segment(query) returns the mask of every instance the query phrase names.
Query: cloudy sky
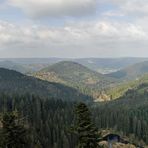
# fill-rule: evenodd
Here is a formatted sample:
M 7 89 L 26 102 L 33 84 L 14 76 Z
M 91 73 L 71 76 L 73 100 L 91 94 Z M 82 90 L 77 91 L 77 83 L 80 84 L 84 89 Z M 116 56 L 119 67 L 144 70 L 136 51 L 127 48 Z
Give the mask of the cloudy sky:
M 0 57 L 128 57 L 148 57 L 148 0 L 0 0 Z

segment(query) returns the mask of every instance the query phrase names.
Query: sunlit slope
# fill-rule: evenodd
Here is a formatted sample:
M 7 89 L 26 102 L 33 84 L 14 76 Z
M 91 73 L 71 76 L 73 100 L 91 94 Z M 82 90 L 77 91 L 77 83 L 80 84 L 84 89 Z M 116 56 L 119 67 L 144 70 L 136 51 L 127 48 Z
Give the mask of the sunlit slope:
M 144 84 L 148 84 L 148 74 L 146 74 L 146 75 L 142 77 L 137 80 L 126 82 L 123 83 L 118 85 L 115 87 L 111 88 L 106 91 L 107 95 L 112 96 L 113 99 L 119 98 L 120 96 L 124 95 L 125 92 L 131 89 L 133 89 L 139 86 L 140 85 Z
M 77 89 L 83 93 L 91 95 L 95 98 L 96 98 L 100 95 L 100 91 L 101 91 L 106 88 L 112 86 L 117 81 L 113 78 L 110 78 L 101 74 L 91 70 L 84 66 L 75 62 L 67 61 L 65 61 L 61 62 L 54 64 L 53 65 L 43 69 L 40 71 L 32 75 L 38 78 L 52 82 L 56 82 L 61 83 L 66 85 Z

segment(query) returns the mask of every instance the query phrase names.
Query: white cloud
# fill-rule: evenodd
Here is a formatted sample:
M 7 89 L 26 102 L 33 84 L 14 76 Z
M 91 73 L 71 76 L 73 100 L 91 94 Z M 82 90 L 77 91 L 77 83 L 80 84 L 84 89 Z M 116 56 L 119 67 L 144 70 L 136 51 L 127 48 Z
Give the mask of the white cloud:
M 6 15 L 6 20 L 13 21 L 17 24 L 19 24 L 18 19 L 22 16 L 20 25 L 17 25 L 3 21 L 0 21 L 0 56 L 13 56 L 15 57 L 20 56 L 22 57 L 35 56 L 87 56 L 85 57 L 92 56 L 127 56 L 125 55 L 132 56 L 148 55 L 147 46 L 148 48 L 148 29 L 147 25 L 148 19 L 148 0 L 78 0 L 4 0 L 0 7 L 0 11 Z M 35 18 L 52 17 L 57 18 L 58 22 L 51 23 L 53 27 L 48 27 L 45 21 L 38 19 L 40 20 L 29 19 L 29 23 L 27 23 L 26 17 L 23 17 L 21 14 L 17 16 L 15 9 L 18 8 L 23 11 L 30 17 Z M 74 22 L 70 24 L 69 17 L 78 17 L 93 14 L 96 10 L 99 17 L 97 21 L 97 15 L 93 16 L 90 21 L 80 21 L 80 19 L 74 19 L 70 18 L 70 20 Z M 10 16 L 16 15 L 14 20 L 9 18 L 11 12 L 15 12 Z M 59 23 L 61 20 L 65 25 L 63 26 Z M 66 17 L 66 19 L 59 19 L 59 17 Z M 35 24 L 37 22 L 42 25 L 39 26 Z M 35 25 L 24 25 L 26 24 L 33 24 Z
M 6 22 L 0 21 L 0 56 L 6 56 L 10 55 L 15 57 L 19 56 L 23 57 L 26 56 L 117 56 L 131 53 L 136 54 L 139 52 L 134 50 L 147 50 L 145 45 L 148 45 L 148 37 L 147 35 L 148 31 L 146 32 L 140 26 L 128 23 L 122 23 L 102 21 L 89 22 L 71 23 L 67 24 L 63 27 L 56 27 L 34 26 L 19 26 Z
M 108 3 L 111 3 L 117 6 L 118 6 L 118 7 L 121 11 L 122 13 L 129 14 L 137 16 L 141 16 L 146 15 L 148 14 L 148 0 L 104 0 Z
M 129 14 L 131 14 L 137 16 L 147 15 L 148 13 L 148 1 L 146 0 L 138 1 L 140 0 L 131 0 L 133 1 L 128 1 L 124 4 L 126 5 L 121 6 L 122 10 L 128 13 Z
M 13 6 L 17 7 L 21 9 L 27 14 L 32 17 L 36 18 L 45 17 L 60 17 L 71 16 L 75 17 L 79 16 L 90 15 L 90 14 L 95 12 L 96 2 L 96 0 L 8 0 L 9 4 Z
M 119 11 L 115 11 L 111 10 L 113 11 L 107 11 L 101 14 L 104 16 L 111 17 L 121 17 L 125 16 L 125 14 Z

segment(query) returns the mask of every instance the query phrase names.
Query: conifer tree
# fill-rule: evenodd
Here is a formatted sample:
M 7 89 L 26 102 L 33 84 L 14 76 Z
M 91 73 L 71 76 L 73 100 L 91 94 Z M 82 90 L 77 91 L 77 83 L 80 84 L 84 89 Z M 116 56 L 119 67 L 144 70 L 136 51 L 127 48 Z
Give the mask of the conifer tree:
M 2 117 L 1 121 L 2 125 L 0 135 L 1 140 L 0 147 L 5 148 L 24 148 L 28 147 L 29 148 L 29 143 L 27 135 L 27 131 L 25 127 L 21 124 L 20 124 L 19 120 L 20 120 L 17 115 L 17 114 L 13 112 L 11 113 L 5 113 Z
M 78 148 L 97 148 L 98 146 L 97 140 L 98 138 L 97 129 L 94 125 L 91 120 L 91 114 L 88 108 L 84 103 L 81 103 L 76 106 L 76 131 L 78 135 Z

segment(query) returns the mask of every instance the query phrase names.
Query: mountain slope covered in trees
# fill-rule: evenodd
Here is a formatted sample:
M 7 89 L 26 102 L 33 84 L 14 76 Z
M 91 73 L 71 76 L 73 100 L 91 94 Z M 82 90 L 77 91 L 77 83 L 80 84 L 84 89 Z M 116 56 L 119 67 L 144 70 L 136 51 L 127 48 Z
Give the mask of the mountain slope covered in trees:
M 27 93 L 34 94 L 40 96 L 52 98 L 59 99 L 72 100 L 82 100 L 89 99 L 91 98 L 85 95 L 84 95 L 75 89 L 69 87 L 61 84 L 48 82 L 42 80 L 29 76 L 24 75 L 18 72 L 11 70 L 0 68 L 0 92 L 3 92 L 11 94 L 12 93 L 16 93 L 23 94 Z
M 101 91 L 107 87 L 109 87 L 113 85 L 116 81 L 115 79 L 107 77 L 101 74 L 91 70 L 86 67 L 74 62 L 68 61 L 62 61 L 64 62 L 60 62 L 46 68 L 45 68 L 38 72 L 33 75 L 34 76 L 41 79 L 48 81 L 61 83 L 71 87 L 73 87 L 77 89 L 83 93 L 91 95 L 95 98 L 98 98 L 99 94 L 100 96 L 100 91 Z
M 107 89 L 105 93 L 110 96 L 113 98 L 111 99 L 116 99 L 124 95 L 124 93 L 127 93 L 125 92 L 131 89 L 133 89 L 144 83 L 148 83 L 148 74 L 147 74 L 137 80 L 130 81 L 121 83 L 117 85 L 114 87 Z
M 148 98 L 148 83 L 143 83 L 136 87 L 136 88 L 128 90 L 124 95 L 117 99 L 106 103 L 102 103 L 96 106 L 94 110 L 94 115 L 97 119 L 96 120 L 96 125 L 97 123 L 99 129 L 102 129 L 111 128 L 119 132 L 121 136 L 125 135 L 129 137 L 129 141 L 133 143 L 144 145 L 143 142 L 147 143 L 148 144 Z
M 29 128 L 31 139 L 30 138 L 32 147 L 43 148 L 49 147 L 52 148 L 75 148 L 77 144 L 78 137 L 70 131 L 70 127 L 74 124 L 75 119 L 74 114 L 74 110 L 75 104 L 81 101 L 85 101 L 91 99 L 91 97 L 84 95 L 74 88 L 68 87 L 74 83 L 79 84 L 81 81 L 82 87 L 86 84 L 86 80 L 92 75 L 95 81 L 99 78 L 99 82 L 102 82 L 101 79 L 106 82 L 106 78 L 102 75 L 95 72 L 92 74 L 89 69 L 85 67 L 81 68 L 81 65 L 73 62 L 68 68 L 66 62 L 65 67 L 57 65 L 57 67 L 50 67 L 52 72 L 60 73 L 62 75 L 52 75 L 54 76 L 58 76 L 59 80 L 55 82 L 64 83 L 62 84 L 53 82 L 49 82 L 45 81 L 29 76 L 24 75 L 18 72 L 11 70 L 0 68 L 0 114 L 7 111 L 18 111 L 21 115 L 24 121 L 25 127 Z M 146 74 L 144 77 L 138 80 L 126 83 L 122 85 L 117 86 L 115 90 L 111 90 L 112 95 L 116 92 L 120 94 L 115 97 L 119 99 L 108 102 L 96 103 L 89 103 L 89 108 L 91 109 L 93 120 L 96 124 L 99 130 L 106 129 L 112 129 L 120 134 L 118 135 L 129 137 L 128 141 L 137 145 L 145 146 L 148 142 L 148 77 Z M 47 73 L 49 70 L 48 68 L 42 70 Z M 0 133 L 2 127 L 0 125 Z M 73 67 L 73 63 L 76 66 Z M 74 76 L 72 79 L 72 74 Z M 80 70 L 83 69 L 83 72 Z M 63 82 L 61 82 L 61 78 Z M 68 82 L 65 80 L 69 80 Z
M 127 67 L 127 68 L 121 70 L 113 73 L 107 74 L 107 76 L 108 76 L 119 79 L 124 80 L 132 80 L 137 79 L 141 76 L 147 73 L 148 73 L 148 61 L 146 61 L 144 62 L 138 63 Z
M 73 124 L 75 120 L 74 115 L 74 110 L 76 102 L 66 102 L 61 100 L 47 99 L 32 95 L 14 95 L 0 94 L 0 112 L 7 111 L 11 111 L 16 110 L 21 113 L 22 116 L 26 125 L 30 129 L 31 141 L 31 145 L 41 148 L 47 147 L 56 148 L 75 148 L 78 142 L 78 138 L 75 134 L 71 133 L 70 128 Z M 114 101 L 95 104 L 92 107 L 89 103 L 89 108 L 91 109 L 93 120 L 99 130 L 111 128 L 123 137 L 124 136 L 129 137 L 128 141 L 137 145 L 143 145 L 148 144 L 148 98 L 147 100 L 148 93 L 147 88 L 148 90 L 148 84 L 143 84 L 136 88 L 137 89 L 130 90 L 123 96 L 118 99 Z

